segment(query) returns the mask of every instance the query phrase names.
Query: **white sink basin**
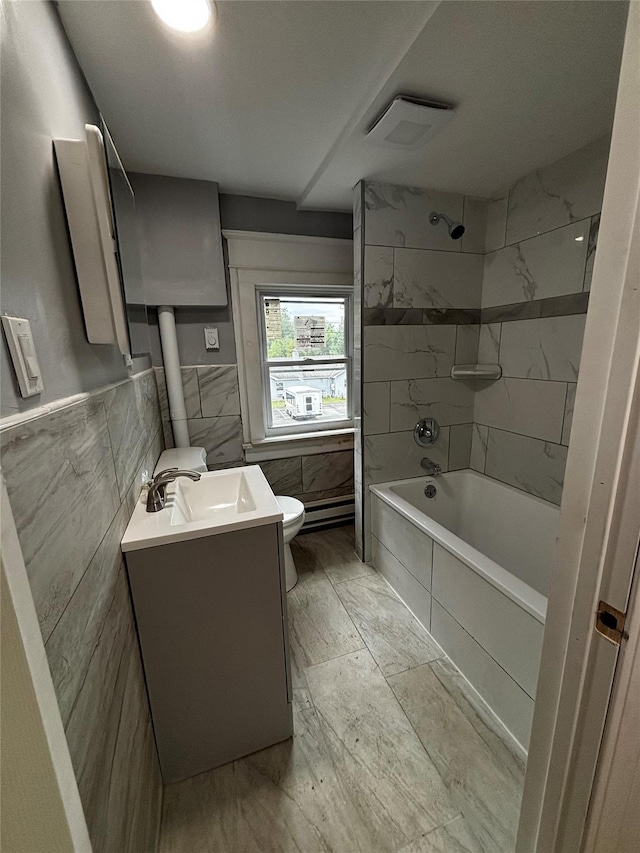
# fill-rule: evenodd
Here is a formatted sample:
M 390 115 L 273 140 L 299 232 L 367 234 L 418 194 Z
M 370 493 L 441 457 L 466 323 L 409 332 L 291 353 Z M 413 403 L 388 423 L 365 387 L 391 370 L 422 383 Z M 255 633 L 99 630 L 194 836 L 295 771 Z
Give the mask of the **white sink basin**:
M 122 551 L 126 552 L 256 526 L 273 523 L 283 519 L 283 514 L 267 481 L 259 466 L 247 466 L 202 474 L 200 480 L 194 481 L 187 478 L 180 478 L 167 486 L 167 499 L 164 509 L 152 513 L 146 512 L 146 494 L 142 495 L 135 508 L 121 543 Z

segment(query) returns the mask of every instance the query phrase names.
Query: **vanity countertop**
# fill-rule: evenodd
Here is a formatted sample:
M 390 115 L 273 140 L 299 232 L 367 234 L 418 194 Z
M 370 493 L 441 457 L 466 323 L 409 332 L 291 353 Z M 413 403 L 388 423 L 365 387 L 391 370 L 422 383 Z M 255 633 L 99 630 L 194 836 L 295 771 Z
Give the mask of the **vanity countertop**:
M 283 513 L 260 467 L 256 465 L 203 473 L 198 481 L 181 478 L 169 484 L 166 491 L 167 498 L 165 507 L 157 512 L 146 512 L 146 493 L 139 497 L 121 543 L 122 552 L 127 552 L 274 523 L 283 520 Z

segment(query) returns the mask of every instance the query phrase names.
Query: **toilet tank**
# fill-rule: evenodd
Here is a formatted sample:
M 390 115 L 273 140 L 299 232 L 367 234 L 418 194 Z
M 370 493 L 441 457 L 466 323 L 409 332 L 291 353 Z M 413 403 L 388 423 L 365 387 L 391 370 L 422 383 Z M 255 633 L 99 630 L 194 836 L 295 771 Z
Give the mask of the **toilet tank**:
M 174 448 L 164 451 L 161 455 L 154 471 L 154 476 L 160 472 L 169 468 L 178 468 L 182 470 L 189 470 L 201 473 L 207 472 L 206 455 L 205 449 L 201 447 L 188 447 L 184 448 Z

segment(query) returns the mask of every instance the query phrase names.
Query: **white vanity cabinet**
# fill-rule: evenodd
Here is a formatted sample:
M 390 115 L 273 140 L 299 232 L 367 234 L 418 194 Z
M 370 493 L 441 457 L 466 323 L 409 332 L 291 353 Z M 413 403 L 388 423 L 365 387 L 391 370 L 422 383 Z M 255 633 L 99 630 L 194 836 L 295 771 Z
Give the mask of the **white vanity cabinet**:
M 288 655 L 282 526 L 279 522 L 127 551 L 126 559 L 157 746 L 165 784 L 193 776 L 292 736 L 291 688 Z

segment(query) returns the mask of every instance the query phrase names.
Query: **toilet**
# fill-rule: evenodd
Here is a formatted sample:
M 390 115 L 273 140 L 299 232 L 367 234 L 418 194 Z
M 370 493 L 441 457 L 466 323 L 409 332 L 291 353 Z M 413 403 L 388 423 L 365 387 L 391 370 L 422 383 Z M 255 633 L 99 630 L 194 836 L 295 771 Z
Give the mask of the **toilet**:
M 275 496 L 284 515 L 283 526 L 284 549 L 285 555 L 285 575 L 286 591 L 289 592 L 295 585 L 298 579 L 297 571 L 295 565 L 290 544 L 301 528 L 305 519 L 305 512 L 303 503 L 296 498 L 285 496 Z
M 298 577 L 292 553 L 290 544 L 303 525 L 305 517 L 305 511 L 302 502 L 294 498 L 286 496 L 275 496 L 284 515 L 283 524 L 283 530 L 285 565 L 285 577 L 286 591 L 289 592 L 296 584 Z M 200 447 L 190 447 L 186 448 L 175 448 L 164 451 L 161 455 L 154 471 L 154 476 L 168 468 L 177 468 L 195 471 L 202 473 L 207 472 L 206 455 L 205 449 Z

